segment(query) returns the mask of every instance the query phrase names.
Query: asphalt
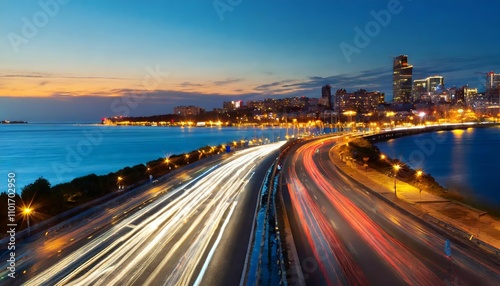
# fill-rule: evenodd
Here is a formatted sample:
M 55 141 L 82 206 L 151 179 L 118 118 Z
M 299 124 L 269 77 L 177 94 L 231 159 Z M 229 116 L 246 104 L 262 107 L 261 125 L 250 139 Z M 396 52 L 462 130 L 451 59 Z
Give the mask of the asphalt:
M 312 156 L 312 160 L 321 172 L 321 178 L 310 174 L 311 165 L 304 164 L 310 154 L 304 152 L 286 160 L 284 170 L 290 172 L 291 167 L 296 174 L 296 178 L 288 176 L 287 180 L 298 180 L 305 186 L 306 195 L 311 200 L 303 210 L 292 204 L 289 194 L 295 190 L 284 190 L 283 195 L 293 237 L 299 257 L 298 263 L 304 275 L 306 285 L 364 284 L 383 285 L 405 285 L 409 284 L 430 285 L 448 284 L 463 285 L 498 285 L 500 281 L 500 261 L 493 255 L 488 254 L 471 242 L 464 241 L 445 230 L 439 228 L 406 210 L 410 205 L 399 205 L 383 197 L 392 195 L 387 189 L 379 192 L 359 183 L 351 170 L 346 169 L 346 173 L 339 169 L 330 161 L 330 144 L 314 146 L 320 151 Z M 313 236 L 312 242 L 306 235 L 316 222 L 325 222 Z M 453 255 L 449 258 L 443 251 L 445 240 L 451 241 Z M 309 212 L 315 216 L 316 220 L 304 221 L 300 217 L 298 212 Z M 333 251 L 330 258 L 324 245 L 329 245 Z M 318 249 L 325 249 L 323 256 L 318 256 Z M 358 275 L 352 273 L 352 269 L 357 269 Z M 321 235 L 329 234 L 325 238 L 321 239 Z M 340 265 L 336 267 L 335 260 Z
M 227 226 L 221 241 L 223 246 L 218 248 L 215 252 L 211 262 L 208 267 L 206 275 L 203 278 L 201 285 L 239 285 L 241 280 L 249 243 L 250 243 L 252 226 L 254 222 L 255 209 L 260 195 L 260 189 L 266 174 L 267 170 L 271 167 L 280 152 L 276 151 L 270 155 L 256 167 L 255 173 L 244 191 L 242 192 L 238 201 L 238 206 L 235 210 L 231 219 Z

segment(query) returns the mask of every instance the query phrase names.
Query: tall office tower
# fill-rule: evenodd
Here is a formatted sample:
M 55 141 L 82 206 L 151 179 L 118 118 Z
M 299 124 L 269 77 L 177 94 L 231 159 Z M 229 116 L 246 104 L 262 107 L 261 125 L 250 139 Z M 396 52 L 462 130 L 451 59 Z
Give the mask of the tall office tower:
M 495 74 L 494 72 L 490 72 L 486 74 L 486 95 L 489 101 L 493 102 L 498 103 L 500 104 L 500 74 Z
M 414 80 L 413 87 L 413 102 L 414 102 L 418 100 L 426 100 L 427 98 L 428 93 L 427 90 L 427 80 L 425 79 L 416 79 L 418 80 Z
M 412 72 L 413 66 L 408 64 L 408 57 L 405 55 L 401 55 L 394 58 L 393 67 L 393 102 L 410 102 L 412 94 Z
M 327 110 L 331 110 L 333 109 L 331 91 L 331 87 L 330 85 L 326 85 L 322 87 L 322 98 L 321 103 L 325 106 Z
M 488 91 L 496 89 L 500 84 L 500 74 L 495 74 L 494 72 L 490 72 L 486 74 L 486 89 L 487 93 Z
M 334 111 L 338 113 L 340 113 L 343 111 L 342 109 L 345 104 L 345 102 L 344 98 L 347 93 L 348 92 L 344 89 L 338 89 L 335 94 L 335 100 Z

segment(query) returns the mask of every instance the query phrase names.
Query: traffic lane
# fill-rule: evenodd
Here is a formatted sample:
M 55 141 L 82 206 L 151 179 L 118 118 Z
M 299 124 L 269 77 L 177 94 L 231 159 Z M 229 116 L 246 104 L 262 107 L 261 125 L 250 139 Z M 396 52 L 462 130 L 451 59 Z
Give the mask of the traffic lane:
M 140 274 L 144 272 L 144 265 L 158 265 L 144 284 L 154 283 L 159 279 L 168 284 L 186 283 L 195 275 L 197 264 L 209 247 L 208 243 L 215 232 L 215 228 L 222 220 L 228 206 L 234 209 L 234 201 L 238 196 L 242 182 L 253 166 L 254 156 L 262 157 L 268 153 L 269 149 L 276 148 L 276 144 L 253 149 L 251 151 L 238 153 L 242 156 L 221 166 L 202 179 L 183 195 L 185 197 L 174 202 L 172 207 L 176 217 L 169 220 L 165 226 L 161 225 L 168 218 L 170 210 L 166 210 L 141 225 L 136 227 L 140 232 L 131 237 L 127 237 L 127 245 L 119 251 L 103 253 L 93 259 L 104 259 L 98 266 L 85 273 L 80 279 L 74 282 L 87 284 L 93 281 L 107 281 L 111 283 L 135 283 L 140 280 Z M 155 251 L 173 239 L 172 235 L 183 233 L 182 239 L 175 244 L 168 253 L 160 253 L 165 258 L 158 264 L 153 262 L 153 258 L 161 255 Z M 181 258 L 175 260 L 175 251 L 183 245 L 189 245 L 189 249 L 185 250 Z M 144 241 L 155 228 L 162 228 L 161 233 L 154 234 L 154 241 Z M 80 269 L 62 283 L 70 281 L 85 269 Z M 189 221 L 190 225 L 188 233 L 183 231 L 182 225 Z M 173 268 L 169 267 L 168 263 L 178 260 L 178 264 Z M 124 256 L 133 256 L 134 260 L 125 260 Z M 227 180 L 228 176 L 238 178 L 237 180 Z M 206 208 L 201 210 L 200 204 L 207 204 Z M 109 270 L 113 267 L 120 272 Z
M 341 284 L 346 284 L 367 285 L 369 281 L 378 285 L 402 285 L 406 284 L 393 270 L 386 260 L 377 255 L 375 251 L 371 248 L 353 227 L 353 223 L 340 214 L 338 209 L 332 205 L 330 198 L 324 194 L 322 190 L 313 184 L 308 184 L 306 193 L 312 198 L 306 207 L 316 209 L 316 221 L 323 221 L 322 231 L 330 235 L 326 238 L 334 250 L 342 265 L 342 270 L 348 281 Z M 296 167 L 299 179 L 306 180 L 309 178 L 306 170 L 304 164 L 298 163 Z M 311 224 L 303 222 L 304 228 Z M 313 284 L 306 279 L 308 286 Z M 362 219 L 364 218 L 356 216 L 355 219 Z
M 288 177 L 289 171 L 292 165 L 293 160 L 291 156 L 287 156 L 284 161 L 283 166 L 283 176 L 288 176 L 284 179 L 287 183 L 282 190 L 282 195 L 289 222 L 291 235 L 293 236 L 294 246 L 287 246 L 290 247 L 295 247 L 298 257 L 296 258 L 300 261 L 294 261 L 290 262 L 299 266 L 307 285 L 326 285 L 327 283 L 318 265 L 320 265 L 320 259 L 317 258 L 313 249 L 313 245 L 308 242 L 310 232 L 301 223 L 303 215 L 302 209 L 297 208 L 294 204 L 296 200 L 292 193 L 294 190 L 293 186 L 289 186 L 291 183 Z M 295 281 L 296 277 L 287 277 L 287 280 L 292 286 Z M 290 152 L 291 154 L 295 153 L 296 148 Z
M 61 259 L 53 264 L 49 264 L 49 268 L 56 264 L 60 264 L 56 270 L 66 273 L 68 271 L 70 271 L 76 267 L 70 265 L 79 265 L 72 262 L 77 258 L 88 252 L 97 253 L 92 249 L 96 249 L 96 244 L 101 244 L 104 246 L 108 245 L 116 240 L 108 234 L 106 235 L 97 237 L 94 236 L 92 240 L 85 243 L 83 243 L 82 247 L 77 249 L 73 253 L 69 254 L 71 256 Z M 141 212 L 137 212 L 130 215 L 122 219 L 117 223 L 108 229 L 108 232 L 112 234 L 117 228 L 124 229 L 131 229 L 129 233 L 132 233 L 133 228 L 129 228 L 128 225 L 146 212 L 147 214 L 147 209 L 143 209 Z M 172 201 L 172 196 L 182 192 L 182 188 L 185 186 L 180 186 L 175 191 L 167 193 L 165 196 L 160 196 L 158 200 L 145 207 L 151 209 L 157 207 L 163 207 L 168 202 Z M 85 248 L 82 253 L 81 249 Z
M 251 178 L 248 184 L 238 198 L 238 205 L 234 211 L 231 221 L 228 224 L 222 238 L 224 246 L 217 248 L 204 276 L 200 285 L 239 285 L 245 262 L 248 247 L 251 237 L 250 237 L 254 219 L 255 209 L 260 198 L 260 189 L 265 177 L 267 171 L 275 161 L 279 154 L 279 151 L 275 151 L 261 162 L 256 164 L 255 172 Z
M 91 240 L 105 233 L 118 222 L 129 217 L 142 208 L 146 206 L 143 199 L 139 198 L 138 200 L 129 200 L 127 204 L 117 206 L 117 210 L 109 209 L 105 212 L 100 214 L 97 218 L 87 218 L 64 229 L 45 236 L 41 236 L 32 242 L 29 240 L 24 241 L 21 250 L 26 255 L 26 259 L 22 265 L 21 271 L 27 271 L 16 279 L 16 283 L 20 284 L 32 278 L 51 266 L 66 258 L 67 255 L 87 244 Z M 100 249 L 97 248 L 83 256 L 79 257 L 73 262 L 83 261 L 88 254 L 94 254 Z M 170 201 L 176 198 L 181 193 L 176 193 L 169 197 Z M 121 214 L 120 218 L 116 219 L 116 213 Z M 156 209 L 163 207 L 160 204 Z M 105 242 L 101 247 L 106 247 Z M 148 199 L 148 204 L 152 202 Z M 135 204 L 139 204 L 132 207 Z
M 282 194 L 286 212 L 288 216 L 290 227 L 298 257 L 298 261 L 291 262 L 299 266 L 307 285 L 330 285 L 336 281 L 336 284 L 344 284 L 346 278 L 339 269 L 340 265 L 335 255 L 328 246 L 329 240 L 325 235 L 321 229 L 325 222 L 322 217 L 317 215 L 318 211 L 317 206 L 313 202 L 307 191 L 303 190 L 305 188 L 310 189 L 311 180 L 307 180 L 299 181 L 295 172 L 296 163 L 302 160 L 299 150 L 304 144 L 298 144 L 291 147 L 289 154 L 291 155 L 284 158 L 282 175 L 286 184 L 282 190 Z M 293 283 L 298 282 L 296 277 L 287 277 L 289 283 Z M 335 267 L 337 271 L 331 272 Z M 296 191 L 299 186 L 301 191 Z M 329 264 L 331 267 L 324 268 Z
M 371 194 L 366 196 L 372 196 L 372 200 L 361 200 L 363 189 L 353 186 L 345 190 L 347 194 L 351 194 L 351 198 L 363 209 L 365 213 L 388 233 L 399 241 L 404 243 L 406 247 L 410 249 L 435 273 L 443 280 L 450 280 L 450 264 L 454 264 L 452 268 L 459 268 L 458 274 L 454 275 L 453 279 L 469 284 L 474 284 L 480 281 L 488 281 L 492 284 L 498 283 L 500 265 L 497 260 L 479 250 L 472 245 L 467 245 L 466 242 L 454 239 L 451 235 L 423 224 L 412 216 L 394 209 L 392 205 L 388 204 Z M 453 255 L 451 259 L 444 254 L 444 244 L 447 239 L 452 241 Z
M 175 187 L 180 183 L 186 180 L 186 176 L 194 176 L 220 162 L 222 158 L 215 158 L 214 160 L 210 160 L 209 165 L 188 169 L 186 173 L 180 174 L 166 182 L 162 182 L 154 185 L 150 185 L 148 189 L 125 199 L 119 197 L 87 211 L 92 213 L 90 217 L 86 213 L 71 218 L 71 223 L 63 222 L 58 225 L 67 225 L 63 228 L 56 226 L 51 228 L 45 233 L 38 233 L 26 239 L 22 240 L 16 245 L 18 257 L 22 257 L 17 266 L 17 270 L 22 274 L 16 279 L 17 283 L 28 280 L 42 270 L 62 259 L 66 254 L 88 242 L 88 238 L 97 235 L 106 230 L 119 220 L 129 215 L 155 200 L 158 196 Z M 83 219 L 77 219 L 82 216 L 86 217 Z
M 139 231 L 135 227 L 143 220 L 158 212 L 172 201 L 182 194 L 182 187 L 176 192 L 169 193 L 164 197 L 155 205 L 149 205 L 150 209 L 144 209 L 144 211 L 139 213 L 133 213 L 126 217 L 123 217 L 120 222 L 114 223 L 107 228 L 104 228 L 85 239 L 83 239 L 72 245 L 68 249 L 64 249 L 59 257 L 53 263 L 48 259 L 45 264 L 51 266 L 66 260 L 68 264 L 64 264 L 54 271 L 54 275 L 47 278 L 47 283 L 53 285 L 59 281 L 77 268 L 84 264 L 106 249 L 106 252 L 111 253 L 116 249 L 123 246 L 125 237 L 130 237 Z M 94 266 L 96 262 L 85 265 L 86 269 Z M 85 248 L 84 252 L 81 248 Z
M 323 173 L 330 183 L 362 209 L 362 211 L 378 224 L 384 230 L 407 248 L 443 281 L 455 280 L 462 283 L 475 284 L 479 282 L 495 284 L 499 282 L 499 274 L 500 265 L 497 260 L 475 248 L 463 247 L 464 242 L 455 240 L 445 233 L 438 231 L 407 213 L 394 208 L 394 206 L 379 198 L 367 190 L 364 186 L 341 173 L 337 170 L 331 161 L 317 158 L 316 163 L 323 169 Z M 451 259 L 445 255 L 443 250 L 446 239 L 454 241 L 453 245 L 455 252 Z M 450 273 L 451 268 L 460 270 L 456 273 Z M 325 152 L 330 148 L 324 146 Z M 320 157 L 322 152 L 315 156 Z
M 407 283 L 415 283 L 433 285 L 439 281 L 435 274 L 431 271 L 409 251 L 402 245 L 383 230 L 351 201 L 332 186 L 315 164 L 313 158 L 316 149 L 320 144 L 310 144 L 304 148 L 304 152 L 303 156 L 305 169 L 309 178 L 313 179 L 315 183 L 329 201 L 341 216 L 343 220 L 349 223 L 359 237 L 385 262 L 385 266 L 392 269 L 397 275 Z M 370 279 L 377 279 L 377 276 Z

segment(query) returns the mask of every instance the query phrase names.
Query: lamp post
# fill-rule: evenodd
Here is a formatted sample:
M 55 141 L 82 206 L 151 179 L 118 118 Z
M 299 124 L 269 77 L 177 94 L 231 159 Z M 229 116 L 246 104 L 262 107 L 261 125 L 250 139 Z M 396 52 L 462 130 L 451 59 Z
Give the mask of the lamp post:
M 29 207 L 25 207 L 23 210 L 23 214 L 27 219 L 28 233 L 28 237 L 30 234 L 30 225 L 29 218 L 31 214 L 34 211 Z
M 421 112 L 418 114 L 420 118 L 420 124 L 423 125 L 423 118 L 425 117 L 426 113 L 425 112 Z
M 483 216 L 489 213 L 486 212 L 482 212 L 478 214 L 478 231 L 477 236 L 479 239 L 480 229 L 480 225 L 481 227 L 480 220 L 481 216 Z
M 421 170 L 417 170 L 416 175 L 419 185 L 419 189 L 420 197 L 421 200 L 421 195 L 422 189 L 420 183 L 421 176 L 423 175 L 423 171 Z
M 120 176 L 118 176 L 117 180 L 118 188 L 121 189 L 121 181 L 124 179 Z
M 459 109 L 458 110 L 459 115 L 460 114 L 461 123 L 463 126 L 463 114 L 464 110 L 461 108 Z
M 352 120 L 352 116 L 357 114 L 356 111 L 347 111 L 343 113 L 344 115 L 349 116 L 349 123 L 347 124 L 351 125 L 353 123 Z M 351 129 L 351 133 L 353 130 L 354 129 Z
M 400 169 L 400 166 L 397 164 L 393 166 L 394 172 L 395 170 L 394 175 L 394 191 L 395 197 L 397 200 L 397 191 L 396 186 L 397 174 Z

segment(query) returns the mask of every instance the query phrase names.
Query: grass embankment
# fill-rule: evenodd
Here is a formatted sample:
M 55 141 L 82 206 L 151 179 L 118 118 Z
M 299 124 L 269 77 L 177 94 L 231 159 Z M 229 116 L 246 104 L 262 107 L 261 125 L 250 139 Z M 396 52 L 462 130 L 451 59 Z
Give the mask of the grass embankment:
M 442 186 L 429 174 L 423 173 L 419 176 L 418 171 L 413 169 L 403 162 L 397 159 L 390 158 L 381 153 L 379 149 L 367 140 L 362 138 L 356 138 L 345 142 L 338 147 L 338 151 L 344 159 L 352 160 L 361 166 L 372 169 L 389 176 L 393 177 L 395 171 L 394 166 L 397 165 L 401 167 L 397 172 L 397 176 L 398 180 L 405 182 L 415 187 L 437 196 L 469 205 L 469 206 L 486 211 L 491 215 L 496 217 L 500 217 L 500 210 L 488 205 L 481 204 L 475 201 L 471 197 L 467 197 L 455 191 L 447 189 Z

